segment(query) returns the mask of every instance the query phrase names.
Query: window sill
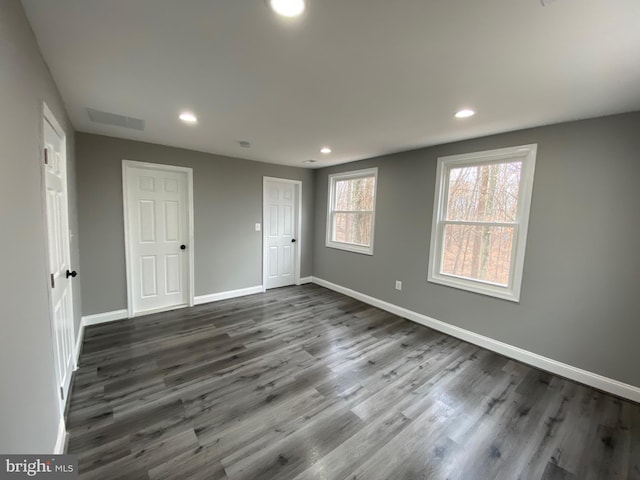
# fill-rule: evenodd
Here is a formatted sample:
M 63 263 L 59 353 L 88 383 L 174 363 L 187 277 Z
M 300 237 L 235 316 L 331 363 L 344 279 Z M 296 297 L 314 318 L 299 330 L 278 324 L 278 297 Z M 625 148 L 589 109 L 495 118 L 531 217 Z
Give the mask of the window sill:
M 438 284 L 487 296 L 489 296 L 517 303 L 519 303 L 520 291 L 516 292 L 511 288 L 457 277 L 446 275 L 430 275 L 427 280 L 432 283 Z
M 373 256 L 373 246 L 367 247 L 350 244 L 335 242 L 326 242 L 325 246 L 330 248 L 366 255 Z

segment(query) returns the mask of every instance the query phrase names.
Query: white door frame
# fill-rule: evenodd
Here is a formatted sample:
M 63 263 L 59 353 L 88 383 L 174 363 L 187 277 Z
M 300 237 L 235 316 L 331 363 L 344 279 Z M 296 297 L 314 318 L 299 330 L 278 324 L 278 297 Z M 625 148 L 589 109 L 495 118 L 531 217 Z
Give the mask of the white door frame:
M 193 169 L 188 167 L 184 167 L 146 162 L 142 162 L 123 159 L 122 164 L 123 192 L 124 232 L 127 288 L 127 305 L 128 317 L 132 318 L 138 314 L 134 310 L 133 299 L 132 264 L 131 266 L 132 257 L 130 241 L 128 205 L 128 168 L 144 169 L 158 171 L 165 171 L 185 173 L 187 177 L 187 203 L 188 213 L 187 217 L 188 229 L 188 250 L 187 248 L 188 260 L 187 264 L 189 271 L 187 276 L 188 280 L 187 290 L 188 304 L 190 307 L 194 307 L 194 219 L 193 196 Z M 170 310 L 173 308 L 169 307 L 164 310 Z
M 301 252 L 302 241 L 301 237 L 302 209 L 302 181 L 282 178 L 263 176 L 263 217 L 262 222 L 263 238 L 263 260 L 262 291 L 266 292 L 268 264 L 267 263 L 267 243 L 265 223 L 267 216 L 267 196 L 266 183 L 270 181 L 293 184 L 295 187 L 295 195 L 296 199 L 295 204 L 296 211 L 295 216 L 296 225 L 295 232 L 296 243 L 294 257 L 295 266 L 294 268 L 295 284 L 300 286 L 300 274 Z
M 46 242 L 45 249 L 46 272 L 51 264 L 51 254 L 49 250 L 49 231 L 47 213 L 47 191 L 45 155 L 46 144 L 45 135 L 45 122 L 48 122 L 56 133 L 61 139 L 61 152 L 64 159 L 64 168 L 66 203 L 66 219 L 68 242 L 68 257 L 71 262 L 71 242 L 72 236 L 69 225 L 68 180 L 68 163 L 66 143 L 67 135 L 46 103 L 42 101 L 42 106 L 40 130 L 40 169 L 42 182 L 41 187 L 42 216 Z M 56 357 L 56 336 L 54 326 L 54 318 L 53 297 L 49 281 L 47 281 L 49 319 L 52 336 L 51 340 L 52 352 L 55 363 Z M 71 372 L 69 372 L 69 380 L 60 388 L 67 391 L 57 391 L 57 396 L 62 422 L 64 421 L 64 412 L 68 401 L 71 384 Z M 72 326 L 72 336 L 70 348 L 75 350 L 76 344 L 76 338 L 73 285 L 72 281 L 68 286 L 71 306 Z M 76 352 L 72 352 L 74 372 L 78 367 Z M 58 390 L 58 378 L 55 378 L 56 390 Z M 55 369 L 54 367 L 54 377 L 56 377 Z

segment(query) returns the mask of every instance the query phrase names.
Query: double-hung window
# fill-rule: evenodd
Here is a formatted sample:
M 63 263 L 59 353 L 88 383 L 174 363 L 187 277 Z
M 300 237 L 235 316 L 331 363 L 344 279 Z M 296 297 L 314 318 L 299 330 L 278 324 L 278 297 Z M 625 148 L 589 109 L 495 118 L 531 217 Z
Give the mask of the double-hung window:
M 375 210 L 377 175 L 377 168 L 361 170 L 329 175 L 329 186 L 326 246 L 360 253 L 372 255 L 373 249 Z
M 537 146 L 527 145 L 518 147 L 438 158 L 429 264 L 428 281 L 519 302 Z

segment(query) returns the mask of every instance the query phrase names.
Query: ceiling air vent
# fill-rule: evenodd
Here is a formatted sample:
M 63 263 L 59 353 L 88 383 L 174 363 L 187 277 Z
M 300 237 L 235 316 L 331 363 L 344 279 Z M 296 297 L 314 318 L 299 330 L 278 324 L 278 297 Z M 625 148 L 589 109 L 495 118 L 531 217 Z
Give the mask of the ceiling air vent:
M 88 107 L 87 110 L 89 117 L 93 122 L 133 129 L 143 131 L 145 128 L 145 121 L 141 119 L 115 114 L 97 110 Z

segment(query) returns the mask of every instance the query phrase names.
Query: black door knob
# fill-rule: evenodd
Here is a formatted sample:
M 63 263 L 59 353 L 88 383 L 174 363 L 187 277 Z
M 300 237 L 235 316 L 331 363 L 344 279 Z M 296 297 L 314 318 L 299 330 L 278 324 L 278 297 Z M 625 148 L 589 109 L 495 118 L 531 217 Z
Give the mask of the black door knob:
M 186 245 L 182 244 L 181 246 L 180 244 L 180 249 L 183 250 L 185 250 L 186 249 Z
M 295 243 L 296 241 L 296 239 L 294 238 L 290 240 L 292 241 L 290 242 Z
M 77 272 L 74 270 L 75 271 L 71 271 L 67 270 L 66 273 L 66 278 L 73 277 L 71 278 L 75 278 L 77 276 Z

